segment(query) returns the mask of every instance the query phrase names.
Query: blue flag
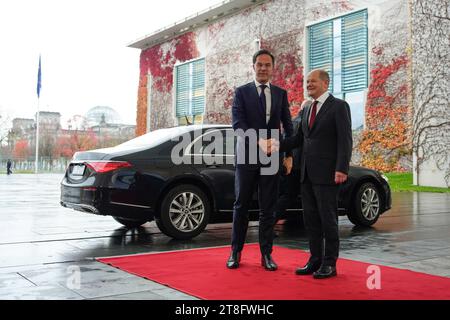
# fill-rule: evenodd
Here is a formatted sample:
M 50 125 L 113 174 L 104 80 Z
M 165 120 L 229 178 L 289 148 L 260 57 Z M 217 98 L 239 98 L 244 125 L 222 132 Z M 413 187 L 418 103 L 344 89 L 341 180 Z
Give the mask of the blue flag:
M 40 97 L 41 85 L 41 56 L 39 56 L 39 64 L 38 71 L 37 88 L 37 94 L 38 98 Z

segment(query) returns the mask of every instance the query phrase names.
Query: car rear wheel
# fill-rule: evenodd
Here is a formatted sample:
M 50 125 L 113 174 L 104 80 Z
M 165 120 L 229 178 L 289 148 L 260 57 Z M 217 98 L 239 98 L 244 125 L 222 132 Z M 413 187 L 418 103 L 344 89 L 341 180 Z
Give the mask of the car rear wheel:
M 136 228 L 146 223 L 148 221 L 146 220 L 138 220 L 122 218 L 113 216 L 113 217 L 115 220 L 123 225 L 128 228 Z
M 380 215 L 381 209 L 382 199 L 378 190 L 376 186 L 371 182 L 367 182 L 362 184 L 359 188 L 353 201 L 353 209 L 349 212 L 348 217 L 350 221 L 354 224 L 358 226 L 370 226 L 374 224 L 378 219 Z
M 167 235 L 176 239 L 189 239 L 194 237 L 201 233 L 205 228 L 209 220 L 210 214 L 210 204 L 207 196 L 201 189 L 193 185 L 179 185 L 169 191 L 162 201 L 160 213 L 155 219 L 157 225 L 162 232 Z

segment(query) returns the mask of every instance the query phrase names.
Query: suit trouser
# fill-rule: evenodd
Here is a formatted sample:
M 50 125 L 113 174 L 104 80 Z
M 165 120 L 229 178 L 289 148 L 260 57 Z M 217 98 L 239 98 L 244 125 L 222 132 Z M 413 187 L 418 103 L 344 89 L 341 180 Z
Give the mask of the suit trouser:
M 279 194 L 276 207 L 276 220 L 284 218 L 289 208 L 295 208 L 297 199 L 300 191 L 300 170 L 294 168 L 289 175 L 280 175 L 279 180 Z
M 233 217 L 232 240 L 232 250 L 238 252 L 242 251 L 244 244 L 248 227 L 249 217 L 248 210 L 256 187 L 258 187 L 258 198 L 260 210 L 259 221 L 259 239 L 260 249 L 262 254 L 271 254 L 273 242 L 273 229 L 275 217 L 275 211 L 278 193 L 278 184 L 279 174 L 271 175 L 260 175 L 260 168 L 252 168 L 236 166 L 235 181 L 235 195 L 236 199 L 234 204 Z
M 339 237 L 338 224 L 337 203 L 338 185 L 327 185 L 313 184 L 310 180 L 307 173 L 301 187 L 302 201 L 305 227 L 308 234 L 310 250 L 311 256 L 309 262 L 315 264 L 320 264 L 328 266 L 335 266 L 339 252 Z

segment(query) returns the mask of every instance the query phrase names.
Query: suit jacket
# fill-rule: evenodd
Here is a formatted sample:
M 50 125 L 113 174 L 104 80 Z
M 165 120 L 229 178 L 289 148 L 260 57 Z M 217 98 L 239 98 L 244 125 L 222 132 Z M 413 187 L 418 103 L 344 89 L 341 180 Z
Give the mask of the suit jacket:
M 297 147 L 292 150 L 293 164 L 292 170 L 300 170 L 300 166 L 301 152 L 300 148 Z M 293 126 L 293 135 L 297 135 L 298 132 L 301 127 L 301 123 L 302 115 L 300 111 L 297 116 L 293 119 L 292 118 Z M 285 136 L 282 138 L 286 138 L 286 134 Z
M 318 184 L 335 185 L 335 172 L 338 171 L 348 174 L 353 142 L 352 141 L 351 120 L 350 107 L 346 101 L 336 98 L 330 94 L 322 106 L 314 121 L 313 128 L 309 129 L 308 121 L 310 112 L 312 105 L 306 106 L 301 112 L 301 125 L 296 135 L 285 139 L 281 143 L 281 151 L 291 150 L 293 148 L 300 147 L 301 157 L 300 161 L 301 179 L 303 183 L 306 169 L 309 178 L 313 184 Z
M 293 128 L 287 95 L 285 90 L 272 84 L 270 85 L 271 91 L 271 110 L 269 122 L 266 122 L 266 116 L 264 111 L 260 105 L 258 93 L 256 86 L 254 82 L 236 88 L 232 108 L 232 125 L 234 130 L 242 129 L 245 132 L 250 129 L 256 129 L 259 138 L 259 130 L 265 130 L 276 129 L 281 130 L 282 123 L 286 136 L 293 136 Z M 245 147 L 246 158 L 248 159 L 248 152 L 249 150 L 248 139 L 244 142 L 238 138 L 237 148 Z M 237 164 L 248 166 L 247 160 L 245 164 Z M 257 145 L 255 150 L 259 151 Z M 257 166 L 260 165 L 258 160 Z

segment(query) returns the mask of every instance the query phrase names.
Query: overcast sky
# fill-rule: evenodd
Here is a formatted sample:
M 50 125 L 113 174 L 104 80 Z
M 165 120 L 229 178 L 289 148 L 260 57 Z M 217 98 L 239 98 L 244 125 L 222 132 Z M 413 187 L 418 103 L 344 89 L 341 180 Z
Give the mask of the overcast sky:
M 156 30 L 174 23 L 188 16 L 218 3 L 218 0 L 197 0 L 193 1 L 179 0 L 70 0 L 0 0 L 0 115 L 8 114 L 11 119 L 15 117 L 33 118 L 37 109 L 37 98 L 36 89 L 39 53 L 42 57 L 42 84 L 40 104 L 40 110 L 61 112 L 64 127 L 68 117 L 78 114 L 83 114 L 93 106 L 109 106 L 118 111 L 125 123 L 135 124 L 140 49 L 127 48 L 128 44 Z

